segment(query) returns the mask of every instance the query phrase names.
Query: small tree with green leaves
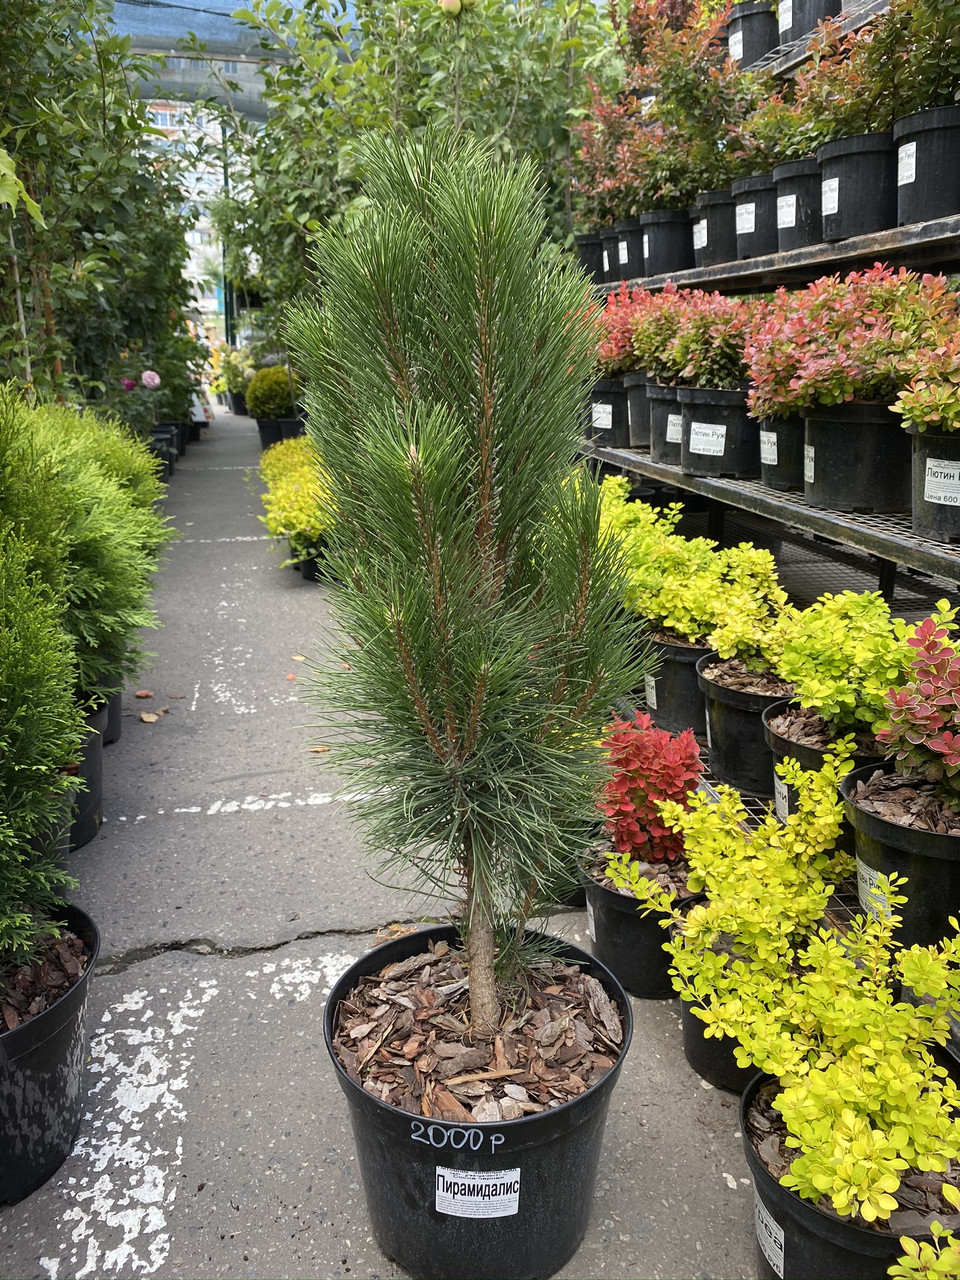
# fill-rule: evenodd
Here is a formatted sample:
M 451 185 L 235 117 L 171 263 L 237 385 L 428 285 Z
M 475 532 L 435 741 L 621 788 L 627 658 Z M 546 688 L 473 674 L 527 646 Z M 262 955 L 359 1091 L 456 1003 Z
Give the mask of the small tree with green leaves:
M 349 645 L 320 684 L 326 703 L 350 721 L 355 734 L 341 754 L 360 795 L 356 803 L 369 841 L 390 868 L 411 867 L 425 886 L 461 897 L 473 1033 L 486 1037 L 500 1022 L 497 980 L 506 978 L 541 888 L 559 880 L 587 841 L 604 772 L 600 741 L 613 699 L 634 688 L 645 664 L 634 656 L 632 625 L 620 612 L 619 560 L 612 540 L 601 537 L 598 488 L 573 463 L 597 339 L 587 287 L 580 273 L 544 246 L 544 219 L 529 163 L 502 164 L 479 142 L 431 134 L 418 143 L 371 137 L 366 150 L 368 215 L 349 235 L 334 230 L 319 238 L 316 254 L 320 299 L 295 310 L 290 333 L 308 382 L 309 430 L 326 467 L 336 519 L 329 535 L 338 614 Z

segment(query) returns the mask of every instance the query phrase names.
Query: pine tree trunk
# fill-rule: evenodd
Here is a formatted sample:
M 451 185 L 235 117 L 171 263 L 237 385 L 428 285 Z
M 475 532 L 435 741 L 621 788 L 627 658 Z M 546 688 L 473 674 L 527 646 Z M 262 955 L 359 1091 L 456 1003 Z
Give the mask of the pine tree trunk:
M 470 1003 L 471 1032 L 476 1039 L 490 1039 L 499 1028 L 500 1010 L 494 969 L 495 943 L 491 905 L 477 883 L 473 870 L 474 854 L 469 830 L 465 835 L 464 844 L 467 888 L 466 901 L 467 924 L 466 941 Z

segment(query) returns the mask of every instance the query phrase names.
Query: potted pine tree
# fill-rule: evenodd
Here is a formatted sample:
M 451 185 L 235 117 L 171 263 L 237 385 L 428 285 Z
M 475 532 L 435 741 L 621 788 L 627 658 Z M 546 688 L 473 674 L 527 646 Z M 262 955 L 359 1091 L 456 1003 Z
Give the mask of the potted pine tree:
M 409 868 L 431 892 L 455 894 L 462 906 L 457 923 L 413 935 L 361 959 L 332 990 L 325 1012 L 325 1038 L 349 1104 L 374 1233 L 383 1250 L 416 1276 L 497 1278 L 550 1275 L 573 1254 L 585 1230 L 606 1105 L 631 1034 L 627 999 L 612 976 L 584 954 L 525 932 L 541 891 L 568 874 L 588 840 L 604 765 L 599 743 L 612 701 L 639 678 L 629 622 L 621 612 L 617 551 L 601 534 L 595 483 L 571 466 L 592 371 L 595 332 L 588 289 L 579 271 L 544 248 L 543 218 L 529 164 L 502 165 L 479 141 L 431 135 L 416 144 L 381 135 L 368 141 L 365 157 L 367 215 L 348 235 L 332 229 L 319 237 L 315 253 L 319 298 L 295 308 L 289 329 L 308 388 L 309 431 L 327 470 L 335 517 L 326 553 L 346 649 L 320 682 L 324 703 L 353 727 L 339 761 L 357 786 L 356 810 L 370 844 L 388 868 Z M 567 1065 L 554 1065 L 561 1040 Z

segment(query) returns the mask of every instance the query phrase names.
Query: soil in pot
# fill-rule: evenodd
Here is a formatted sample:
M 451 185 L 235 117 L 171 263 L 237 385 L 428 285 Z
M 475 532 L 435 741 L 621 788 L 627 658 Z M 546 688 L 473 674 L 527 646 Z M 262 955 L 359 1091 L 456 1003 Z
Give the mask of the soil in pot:
M 387 943 L 356 963 L 335 985 L 324 1010 L 324 1037 L 348 1103 L 374 1235 L 381 1249 L 413 1275 L 441 1280 L 515 1280 L 552 1275 L 572 1257 L 586 1230 L 608 1103 L 633 1032 L 629 1003 L 618 983 L 596 960 L 572 945 L 556 942 L 554 968 L 506 1010 L 500 1032 L 484 1046 L 469 1043 L 465 976 L 454 951 L 456 930 L 441 926 Z
M 830 241 L 875 233 L 895 226 L 897 212 L 896 163 L 892 133 L 870 133 L 836 140 L 821 147 L 817 156 L 822 171 L 821 194 L 822 239 Z
M 897 181 L 898 225 L 904 225 L 951 216 L 960 212 L 960 106 L 945 106 L 919 112 L 896 121 L 892 130 L 897 152 Z
M 759 421 L 760 476 L 763 484 L 777 491 L 802 491 L 804 484 L 804 458 L 805 422 L 798 414 L 783 418 L 767 418 Z
M 720 660 L 717 654 L 708 654 L 697 663 L 698 679 L 705 698 L 710 771 L 719 781 L 748 793 L 764 797 L 774 797 L 773 759 L 764 737 L 762 715 L 764 708 L 793 695 L 792 685 L 771 674 L 750 672 L 739 659 Z

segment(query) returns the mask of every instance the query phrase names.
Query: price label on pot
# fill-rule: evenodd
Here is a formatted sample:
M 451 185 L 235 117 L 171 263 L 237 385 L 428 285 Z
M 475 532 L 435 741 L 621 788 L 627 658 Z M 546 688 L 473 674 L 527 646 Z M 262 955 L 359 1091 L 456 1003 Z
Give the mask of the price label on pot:
M 435 1207 L 438 1212 L 453 1216 L 476 1218 L 495 1218 L 517 1215 L 519 1206 L 520 1168 L 495 1171 L 470 1171 L 451 1169 L 437 1166 Z
M 781 823 L 785 823 L 789 813 L 789 802 L 787 786 L 779 776 L 775 774 L 774 782 L 775 796 L 775 812 L 778 819 Z
M 806 443 L 804 447 L 804 479 L 805 483 L 813 484 L 815 480 L 815 447 Z
M 596 942 L 595 916 L 593 903 L 588 894 L 586 904 L 587 926 L 589 936 L 592 941 Z
M 861 860 L 860 856 L 856 857 L 858 899 L 863 910 L 873 917 L 879 919 L 889 914 L 889 905 L 885 896 L 880 890 L 878 884 L 880 873 Z
M 839 177 L 822 180 L 821 206 L 823 215 L 834 215 L 838 213 L 839 207 Z
M 695 250 L 701 250 L 705 248 L 708 242 L 707 225 L 706 219 L 702 218 L 693 224 L 693 246 Z
M 666 442 L 678 444 L 681 443 L 682 435 L 682 418 L 680 414 L 668 414 L 667 421 Z
M 777 200 L 777 229 L 787 229 L 796 227 L 797 203 L 797 195 L 795 194 L 779 196 Z
M 620 265 L 626 265 L 629 260 L 629 255 L 628 242 L 622 239 L 618 241 L 618 260 Z
M 643 254 L 645 259 L 650 258 L 650 249 L 649 234 L 644 232 L 643 239 Z
M 756 203 L 751 203 L 736 205 L 736 231 L 738 235 L 754 234 L 756 221 Z
M 755 1193 L 755 1226 L 758 1243 L 767 1261 L 778 1277 L 784 1277 L 784 1231 L 762 1203 L 758 1194 Z
M 781 33 L 788 31 L 793 26 L 793 0 L 780 0 L 778 11 L 778 28 Z
M 690 430 L 690 452 L 700 455 L 715 456 L 722 456 L 724 452 L 726 426 L 722 424 L 709 424 L 691 421 Z
M 736 31 L 729 36 L 728 48 L 730 58 L 737 63 L 743 60 L 744 42 L 742 31 Z
M 610 268 L 608 250 L 604 248 L 603 253 L 603 268 L 604 274 L 609 274 Z
M 916 178 L 916 162 L 917 144 L 915 140 L 901 145 L 898 150 L 897 186 L 912 184 Z
M 778 462 L 778 447 L 776 432 L 760 430 L 760 457 L 762 464 L 776 466 Z
M 923 497 L 927 502 L 951 506 L 960 506 L 960 462 L 931 458 L 927 458 L 925 466 L 924 488 Z
M 657 710 L 656 682 L 654 676 L 646 675 L 644 681 L 644 694 L 647 707 L 655 711 Z
M 712 751 L 712 744 L 710 722 L 710 715 L 708 709 L 705 719 L 705 735 L 708 752 Z
M 613 405 L 609 403 L 601 402 L 592 404 L 592 425 L 595 430 L 612 430 Z

